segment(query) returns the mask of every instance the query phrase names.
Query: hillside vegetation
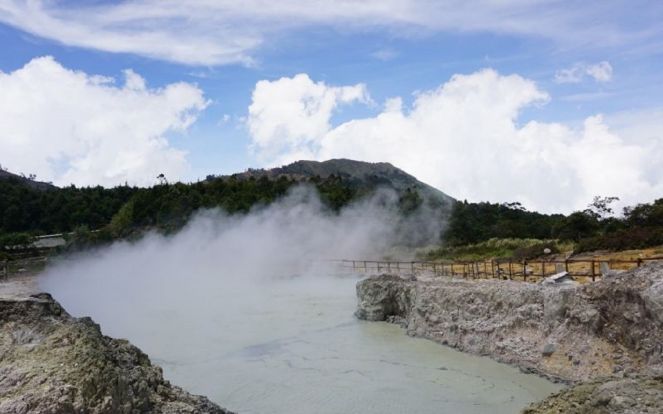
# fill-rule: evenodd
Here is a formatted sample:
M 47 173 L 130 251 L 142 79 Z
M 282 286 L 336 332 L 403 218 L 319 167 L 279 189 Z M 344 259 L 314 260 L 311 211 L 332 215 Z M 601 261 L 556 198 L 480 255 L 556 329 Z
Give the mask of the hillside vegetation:
M 397 193 L 396 208 L 405 217 L 426 203 L 440 221 L 448 219 L 452 206 L 453 199 L 388 164 L 372 164 L 346 160 L 334 160 L 329 163 L 310 162 L 313 170 L 306 174 L 294 171 L 284 171 L 288 166 L 273 170 L 254 170 L 230 176 L 208 176 L 206 180 L 194 183 L 168 183 L 163 176 L 159 184 L 146 188 L 120 186 L 113 188 L 72 186 L 61 188 L 35 182 L 22 177 L 6 173 L 0 180 L 0 246 L 27 245 L 34 234 L 73 233 L 71 238 L 79 241 L 78 246 L 137 236 L 150 228 L 166 233 L 178 230 L 200 209 L 220 208 L 231 214 L 248 212 L 254 208 L 267 205 L 282 197 L 295 185 L 307 185 L 317 192 L 323 204 L 333 213 L 350 203 L 384 188 L 393 190 Z M 293 164 L 295 170 L 302 168 L 304 163 Z
M 527 259 L 539 256 L 547 247 L 552 253 L 569 252 L 580 253 L 599 250 L 616 251 L 645 248 L 663 245 L 663 198 L 624 209 L 620 217 L 613 217 L 610 203 L 616 199 L 609 197 L 596 197 L 587 209 L 566 215 L 557 214 L 549 215 L 526 211 L 518 203 L 476 203 L 458 202 L 454 206 L 442 244 L 439 248 L 427 250 L 422 256 L 429 260 L 442 259 L 461 259 L 502 258 Z
M 230 176 L 208 176 L 206 180 L 194 183 L 168 183 L 163 176 L 160 184 L 145 188 L 119 186 L 114 188 L 69 186 L 61 188 L 4 172 L 0 177 L 0 246 L 25 245 L 34 235 L 56 233 L 73 233 L 73 238 L 83 245 L 138 236 L 148 228 L 167 233 L 180 229 L 196 211 L 201 209 L 220 208 L 230 213 L 246 213 L 257 206 L 269 204 L 283 196 L 295 185 L 304 184 L 314 188 L 330 211 L 335 211 L 384 187 L 394 190 L 398 196 L 398 209 L 404 217 L 425 205 L 434 212 L 431 219 L 447 224 L 439 240 L 441 247 L 428 251 L 427 258 L 526 257 L 547 247 L 554 251 L 572 248 L 577 252 L 600 249 L 615 250 L 642 248 L 663 244 L 663 199 L 625 209 L 620 219 L 612 217 L 610 206 L 613 199 L 597 197 L 587 209 L 567 215 L 555 214 L 551 215 L 528 211 L 517 203 L 473 203 L 458 201 L 387 163 L 367 163 L 348 160 L 332 160 L 324 162 L 302 161 L 270 170 L 252 170 Z

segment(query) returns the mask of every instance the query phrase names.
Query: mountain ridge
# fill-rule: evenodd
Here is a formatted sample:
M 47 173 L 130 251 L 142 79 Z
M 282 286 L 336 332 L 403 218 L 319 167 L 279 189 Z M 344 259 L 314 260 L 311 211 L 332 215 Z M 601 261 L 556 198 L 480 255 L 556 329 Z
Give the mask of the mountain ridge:
M 374 163 L 341 158 L 322 161 L 306 160 L 300 160 L 284 166 L 267 169 L 249 169 L 245 172 L 231 175 L 233 177 L 242 179 L 267 177 L 273 179 L 283 176 L 296 180 L 301 180 L 315 178 L 327 179 L 333 176 L 341 178 L 360 189 L 370 190 L 379 187 L 390 187 L 398 192 L 413 190 L 421 192 L 424 197 L 449 205 L 457 201 L 452 197 L 440 190 L 419 180 L 414 176 L 387 162 L 380 162 Z
M 0 168 L 0 180 L 12 180 L 16 181 L 20 183 L 39 190 L 48 190 L 57 188 L 56 186 L 50 183 L 35 180 L 25 177 L 21 175 L 15 174 Z

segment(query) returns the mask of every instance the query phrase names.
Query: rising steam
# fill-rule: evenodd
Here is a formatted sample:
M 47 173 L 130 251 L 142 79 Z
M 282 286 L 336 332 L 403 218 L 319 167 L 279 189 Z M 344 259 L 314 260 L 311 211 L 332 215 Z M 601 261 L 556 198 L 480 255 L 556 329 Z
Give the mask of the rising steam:
M 412 353 L 401 332 L 379 324 L 362 324 L 354 318 L 356 277 L 340 275 L 325 265 L 328 258 L 377 258 L 394 247 L 439 235 L 439 217 L 431 216 L 435 210 L 423 208 L 404 218 L 398 209 L 398 195 L 385 190 L 334 213 L 325 207 L 312 188 L 298 187 L 279 201 L 246 214 L 232 216 L 218 210 L 201 211 L 182 231 L 169 237 L 153 233 L 136 242 L 118 242 L 109 247 L 59 260 L 45 272 L 40 282 L 71 314 L 92 316 L 106 335 L 126 338 L 146 352 L 154 362 L 163 367 L 166 378 L 194 393 L 204 394 L 234 411 L 248 413 L 301 413 L 370 412 L 407 411 L 406 405 L 417 404 L 416 412 L 440 412 L 431 402 L 440 395 L 438 380 L 456 384 L 464 366 L 482 367 L 476 372 L 462 376 L 468 383 L 465 388 L 487 387 L 483 378 L 494 378 L 491 364 L 467 362 L 469 357 L 443 355 L 438 347 L 417 345 Z M 498 398 L 508 398 L 512 391 L 499 388 L 512 382 L 499 370 Z M 449 372 L 435 368 L 440 365 L 457 366 L 449 380 Z M 398 393 L 385 393 L 384 389 L 399 389 Z
M 414 240 L 434 240 L 440 233 L 440 218 L 433 216 L 433 210 L 423 207 L 404 219 L 397 211 L 398 196 L 392 191 L 382 190 L 337 212 L 331 211 L 322 204 L 314 188 L 299 185 L 280 200 L 247 214 L 230 215 L 220 210 L 200 211 L 178 234 L 167 236 L 151 233 L 136 242 L 118 242 L 106 248 L 64 259 L 47 269 L 41 280 L 42 287 L 64 302 L 69 310 L 77 314 L 90 314 L 95 317 L 113 319 L 120 315 L 129 318 L 131 314 L 151 307 L 155 309 L 180 307 L 195 311 L 211 302 L 225 301 L 232 302 L 241 297 L 242 304 L 251 301 L 271 281 L 301 276 L 319 276 L 328 272 L 325 265 L 329 259 L 379 257 L 396 246 L 410 243 Z

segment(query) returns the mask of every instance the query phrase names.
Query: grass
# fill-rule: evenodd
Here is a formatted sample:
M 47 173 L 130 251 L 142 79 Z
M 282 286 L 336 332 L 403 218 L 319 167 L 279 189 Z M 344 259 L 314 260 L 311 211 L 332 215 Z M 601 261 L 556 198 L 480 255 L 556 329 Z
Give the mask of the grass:
M 483 242 L 475 244 L 460 246 L 442 246 L 431 248 L 418 252 L 417 257 L 426 260 L 478 260 L 504 258 L 525 259 L 536 257 L 543 255 L 546 248 L 550 249 L 552 253 L 569 252 L 573 250 L 574 244 L 567 242 L 563 243 L 556 240 L 526 239 L 507 238 L 503 239 L 494 238 Z

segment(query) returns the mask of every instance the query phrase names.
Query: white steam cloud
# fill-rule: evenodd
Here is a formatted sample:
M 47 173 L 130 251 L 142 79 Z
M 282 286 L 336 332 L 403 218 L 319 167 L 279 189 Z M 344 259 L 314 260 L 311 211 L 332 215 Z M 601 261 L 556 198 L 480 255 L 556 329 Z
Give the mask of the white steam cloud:
M 328 211 L 310 188 L 298 187 L 279 201 L 245 215 L 227 215 L 220 211 L 203 211 L 180 232 L 169 237 L 153 234 L 135 243 L 121 243 L 56 264 L 45 273 L 40 284 L 75 315 L 91 315 L 106 335 L 127 338 L 164 369 L 165 377 L 192 392 L 204 394 L 232 411 L 251 413 L 271 412 L 282 413 L 372 413 L 409 410 L 421 401 L 426 409 L 414 408 L 417 413 L 439 412 L 439 402 L 430 405 L 430 396 L 449 389 L 430 377 L 437 374 L 442 379 L 463 373 L 464 387 L 493 389 L 492 383 L 512 384 L 503 380 L 517 370 L 478 363 L 471 356 L 439 354 L 442 350 L 425 341 L 413 344 L 397 327 L 358 322 L 354 317 L 356 277 L 330 270 L 324 259 L 378 255 L 393 245 L 435 226 L 424 210 L 404 221 L 395 213 L 394 194 L 386 191 L 336 212 Z M 400 378 L 394 385 L 404 392 L 385 399 L 383 378 Z M 497 385 L 496 400 L 512 401 L 516 387 Z M 474 394 L 470 403 L 453 401 L 451 409 L 477 404 Z M 366 410 L 366 396 L 380 395 Z M 443 371 L 436 368 L 440 364 L 459 367 Z M 496 398 L 490 394 L 489 404 L 495 404 Z
M 301 336 L 351 323 L 355 306 L 354 287 L 356 279 L 326 260 L 344 258 L 372 258 L 411 238 L 438 233 L 440 229 L 424 209 L 404 220 L 398 215 L 395 194 L 386 190 L 337 212 L 327 210 L 310 187 L 297 187 L 281 200 L 248 214 L 230 215 L 218 210 L 202 211 L 177 234 L 170 236 L 151 234 L 134 243 L 118 242 L 109 247 L 71 257 L 54 264 L 41 276 L 40 285 L 76 316 L 90 316 L 101 325 L 104 334 L 129 339 L 165 368 L 166 377 L 194 392 L 207 395 L 228 407 L 243 412 L 264 412 L 268 409 L 253 411 L 245 407 L 262 403 L 243 393 L 260 389 L 262 402 L 285 404 L 280 394 L 282 375 L 291 376 L 294 371 L 288 368 L 292 358 L 306 358 L 306 352 L 283 350 L 302 343 Z M 307 376 L 292 378 L 302 382 L 288 391 L 292 396 L 310 392 L 324 393 L 324 389 L 307 384 Z M 279 353 L 275 360 L 263 355 L 271 352 Z M 342 370 L 335 375 L 345 378 Z
M 143 307 L 153 299 L 153 305 L 168 303 L 172 306 L 194 306 L 219 297 L 229 299 L 225 292 L 258 286 L 265 281 L 314 274 L 325 268 L 329 259 L 378 257 L 393 247 L 413 242 L 434 242 L 442 229 L 442 219 L 431 215 L 436 211 L 424 207 L 404 220 L 398 213 L 395 193 L 385 190 L 336 212 L 332 212 L 321 203 L 316 192 L 307 186 L 298 186 L 281 200 L 246 215 L 229 215 L 219 210 L 210 210 L 199 213 L 179 232 L 172 236 L 150 234 L 135 243 L 119 242 L 107 248 L 64 260 L 47 270 L 42 280 L 42 286 L 64 302 L 74 313 L 127 312 L 132 306 Z M 122 303 L 122 309 L 115 308 L 115 303 Z

